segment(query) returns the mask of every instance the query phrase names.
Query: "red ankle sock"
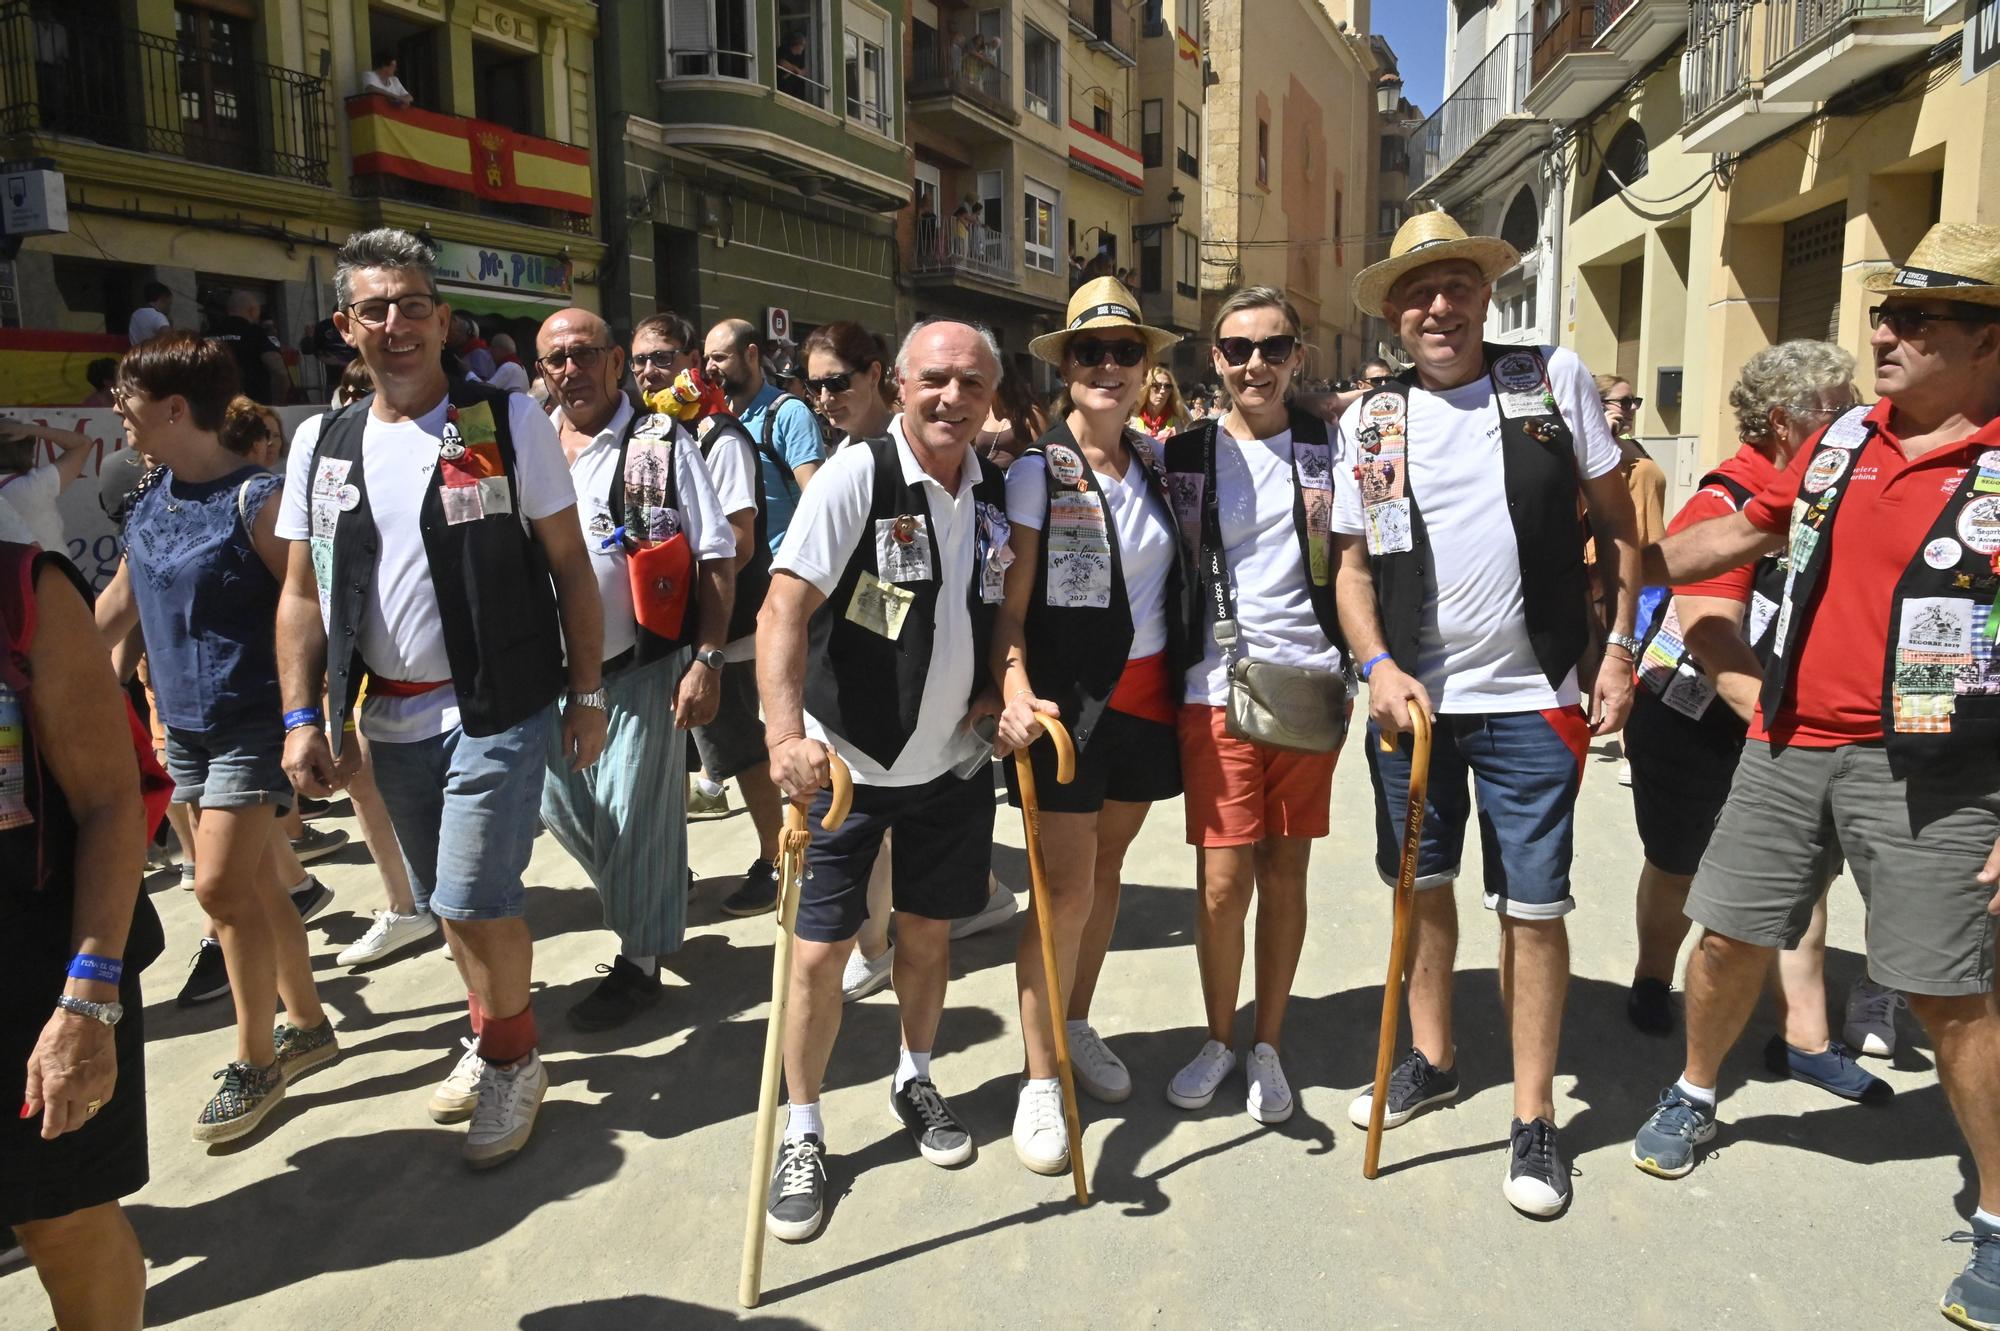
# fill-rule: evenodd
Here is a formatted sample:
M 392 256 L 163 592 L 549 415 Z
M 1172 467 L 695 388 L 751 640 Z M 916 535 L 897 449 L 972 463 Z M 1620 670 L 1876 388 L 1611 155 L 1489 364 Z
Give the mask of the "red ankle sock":
M 531 1005 L 512 1016 L 503 1018 L 488 1013 L 483 1015 L 478 1044 L 480 1056 L 491 1064 L 510 1065 L 536 1049 L 538 1038 Z

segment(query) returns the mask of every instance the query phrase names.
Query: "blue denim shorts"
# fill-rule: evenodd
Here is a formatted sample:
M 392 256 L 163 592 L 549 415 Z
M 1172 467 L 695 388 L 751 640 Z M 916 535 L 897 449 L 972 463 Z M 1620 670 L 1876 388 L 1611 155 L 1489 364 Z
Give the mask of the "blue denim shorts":
M 175 785 L 171 800 L 203 809 L 231 809 L 275 805 L 280 815 L 291 808 L 295 794 L 282 766 L 284 734 L 281 718 L 256 714 L 237 718 L 202 732 L 166 726 L 165 766 Z
M 1477 798 L 1487 908 L 1519 919 L 1552 919 L 1572 911 L 1570 872 L 1574 841 L 1574 806 L 1580 788 L 1590 729 L 1580 707 L 1544 711 L 1438 716 L 1434 722 L 1430 771 L 1417 870 L 1419 889 L 1449 885 L 1460 875 L 1465 828 Z M 1408 800 L 1411 739 L 1406 733 L 1394 753 L 1380 752 L 1378 727 L 1371 721 L 1366 745 L 1376 800 L 1378 873 L 1393 886 L 1400 866 Z
M 375 777 L 400 842 L 418 909 L 451 920 L 513 919 L 523 914 L 523 878 L 538 830 L 548 729 L 557 723 L 553 704 L 510 729 L 492 736 L 472 737 L 456 726 L 433 738 L 408 742 L 370 742 Z

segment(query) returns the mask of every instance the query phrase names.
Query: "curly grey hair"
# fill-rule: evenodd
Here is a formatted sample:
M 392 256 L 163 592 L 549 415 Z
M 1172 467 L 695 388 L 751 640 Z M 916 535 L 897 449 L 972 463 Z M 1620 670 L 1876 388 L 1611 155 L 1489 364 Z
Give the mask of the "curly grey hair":
M 1821 411 L 1822 394 L 1851 384 L 1856 366 L 1855 356 L 1832 344 L 1809 340 L 1793 340 L 1766 348 L 1752 356 L 1742 370 L 1737 384 L 1730 390 L 1729 401 L 1736 414 L 1740 440 L 1755 443 L 1771 439 L 1770 411 L 1782 409 L 1788 417 L 1797 418 Z
M 352 234 L 338 251 L 334 279 L 337 304 L 344 308 L 352 302 L 353 273 L 367 269 L 416 269 L 424 274 L 427 284 L 434 292 L 437 280 L 435 251 L 416 234 L 399 228 L 384 227 Z

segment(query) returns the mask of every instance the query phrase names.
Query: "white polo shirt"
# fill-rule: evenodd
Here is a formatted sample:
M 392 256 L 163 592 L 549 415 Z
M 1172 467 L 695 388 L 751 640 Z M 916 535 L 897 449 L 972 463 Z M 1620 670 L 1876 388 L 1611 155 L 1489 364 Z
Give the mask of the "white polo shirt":
M 922 488 L 937 549 L 939 585 L 930 660 L 915 729 L 893 765 L 887 769 L 840 737 L 832 734 L 808 711 L 803 719 L 807 736 L 831 744 L 849 767 L 855 784 L 891 787 L 915 786 L 937 779 L 979 747 L 964 725 L 975 674 L 987 665 L 976 660 L 967 594 L 976 557 L 977 527 L 974 487 L 981 474 L 977 457 L 967 448 L 955 493 L 925 473 L 908 446 L 899 414 L 888 426 L 906 482 Z M 868 526 L 874 483 L 874 452 L 867 447 L 846 447 L 831 455 L 805 489 L 772 568 L 796 575 L 831 597 Z M 894 706 L 894 680 L 883 680 L 882 706 Z
M 610 496 L 617 473 L 620 440 L 636 409 L 621 395 L 617 412 L 570 465 L 570 475 L 603 607 L 603 657 L 608 661 L 635 646 L 637 630 L 625 553 L 618 543 L 605 544 L 612 527 Z M 677 424 L 675 428 L 673 458 L 681 524 L 697 560 L 734 559 L 735 541 L 709 473 L 691 436 Z M 560 406 L 550 413 L 550 422 L 560 435 L 563 417 Z M 688 614 L 697 613 L 692 601 Z

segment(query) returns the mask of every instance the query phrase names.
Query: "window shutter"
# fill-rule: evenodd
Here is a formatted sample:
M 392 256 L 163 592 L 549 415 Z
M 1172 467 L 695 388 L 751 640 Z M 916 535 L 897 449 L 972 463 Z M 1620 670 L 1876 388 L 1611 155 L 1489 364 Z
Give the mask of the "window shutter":
M 1844 202 L 1784 224 L 1783 261 L 1779 301 L 1778 340 L 1806 339 L 1816 341 L 1836 341 L 1839 310 L 1842 259 L 1846 218 Z
M 677 54 L 706 54 L 713 49 L 713 0 L 668 0 L 668 42 L 670 51 Z

